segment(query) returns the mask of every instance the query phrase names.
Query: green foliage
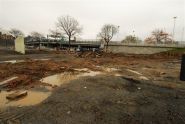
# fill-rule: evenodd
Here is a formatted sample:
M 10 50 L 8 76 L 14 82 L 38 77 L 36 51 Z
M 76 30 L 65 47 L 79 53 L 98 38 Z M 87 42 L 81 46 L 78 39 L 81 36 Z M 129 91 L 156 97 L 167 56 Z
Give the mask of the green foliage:
M 174 48 L 173 51 L 178 52 L 185 52 L 185 48 Z
M 127 35 L 129 36 L 126 36 L 124 40 L 123 39 L 122 43 L 138 43 L 142 42 L 139 38 L 131 35 Z

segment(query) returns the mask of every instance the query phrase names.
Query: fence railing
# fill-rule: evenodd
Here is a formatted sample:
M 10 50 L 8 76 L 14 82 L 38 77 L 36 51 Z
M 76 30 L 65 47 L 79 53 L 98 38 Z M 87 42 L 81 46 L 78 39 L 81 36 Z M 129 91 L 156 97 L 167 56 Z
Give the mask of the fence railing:
M 118 46 L 116 45 L 129 46 L 138 46 L 139 48 L 139 46 L 143 47 L 141 46 L 146 47 L 174 47 L 181 48 L 185 47 L 185 43 L 181 43 L 171 44 L 153 44 L 139 43 L 126 43 L 114 42 L 110 42 L 109 45 L 114 45 Z
M 122 43 L 117 41 L 113 41 L 108 44 L 114 46 L 131 46 L 146 47 L 174 47 L 181 48 L 185 48 L 185 43 L 181 42 L 177 42 L 173 44 L 149 44 L 141 42 L 142 43 L 132 43 L 126 42 L 128 43 Z M 93 45 L 97 44 L 95 45 L 100 45 L 101 43 L 101 41 L 95 40 L 79 40 L 77 41 L 71 41 L 71 44 L 80 44 L 78 45 L 83 44 Z M 54 43 L 68 44 L 68 41 L 44 41 L 38 42 L 40 41 L 36 41 L 32 42 L 27 42 L 26 44 L 42 43 L 49 43 L 56 44 Z

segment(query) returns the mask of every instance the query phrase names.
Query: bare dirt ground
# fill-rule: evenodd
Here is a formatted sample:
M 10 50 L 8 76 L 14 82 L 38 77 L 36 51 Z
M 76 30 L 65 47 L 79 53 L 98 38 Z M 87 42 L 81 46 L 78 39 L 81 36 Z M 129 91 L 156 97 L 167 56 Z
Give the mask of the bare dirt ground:
M 0 82 L 12 76 L 17 76 L 18 78 L 12 81 L 5 87 L 1 90 L 6 90 L 10 91 L 20 89 L 31 89 L 40 85 L 48 85 L 43 83 L 39 80 L 45 77 L 59 73 L 69 72 L 74 73 L 76 68 L 87 68 L 93 71 L 105 72 L 95 76 L 87 76 L 75 79 L 56 87 L 53 87 L 52 94 L 46 99 L 37 105 L 17 107 L 16 106 L 3 109 L 0 112 L 0 123 L 31 124 L 181 124 L 185 123 L 185 82 L 179 81 L 180 65 L 180 54 L 176 53 L 164 53 L 152 55 L 129 55 L 106 53 L 98 53 L 69 54 L 61 52 L 45 52 L 40 55 L 38 51 L 27 55 L 6 55 L 0 54 L 2 61 L 15 59 L 20 60 L 24 59 L 24 62 L 10 63 L 8 62 L 0 64 Z M 44 58 L 49 60 L 38 60 Z M 113 72 L 110 68 L 114 68 Z M 110 70 L 106 70 L 108 67 Z

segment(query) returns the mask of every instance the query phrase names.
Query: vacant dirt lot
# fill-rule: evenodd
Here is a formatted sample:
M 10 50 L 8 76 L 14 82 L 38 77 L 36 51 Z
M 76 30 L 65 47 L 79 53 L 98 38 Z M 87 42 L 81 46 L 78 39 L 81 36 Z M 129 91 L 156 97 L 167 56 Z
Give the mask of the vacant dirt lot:
M 50 96 L 39 104 L 31 106 L 23 106 L 2 108 L 0 114 L 0 123 L 11 123 L 20 124 L 18 123 L 28 124 L 106 124 L 181 124 L 185 123 L 185 83 L 179 80 L 180 62 L 180 55 L 175 53 L 165 53 L 153 55 L 124 55 L 108 53 L 87 53 L 79 54 L 73 53 L 69 54 L 61 52 L 44 53 L 34 52 L 33 54 L 23 55 L 11 55 L 3 56 L 1 53 L 1 61 L 14 59 L 25 61 L 14 63 L 7 62 L 0 64 L 0 81 L 3 81 L 10 77 L 17 76 L 18 78 L 9 82 L 7 86 L 1 89 L 3 92 L 4 90 L 13 91 L 19 89 L 25 89 L 27 90 L 44 85 L 49 85 L 43 83 L 40 81 L 43 77 L 66 72 L 75 73 L 77 68 L 79 69 L 88 68 L 89 70 L 101 72 L 100 74 L 93 76 L 86 76 L 70 80 L 60 86 L 52 87 L 53 89 Z M 39 60 L 43 58 L 46 60 Z

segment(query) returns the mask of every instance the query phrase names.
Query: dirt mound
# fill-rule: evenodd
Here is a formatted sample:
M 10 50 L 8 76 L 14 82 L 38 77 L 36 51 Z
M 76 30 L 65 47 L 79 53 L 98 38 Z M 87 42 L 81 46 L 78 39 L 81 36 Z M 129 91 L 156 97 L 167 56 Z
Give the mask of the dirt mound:
M 8 63 L 4 64 L 0 64 L 1 71 L 0 72 L 0 80 L 4 80 L 8 77 L 10 77 L 15 76 L 19 78 L 13 80 L 9 82 L 8 83 L 5 88 L 10 89 L 8 90 L 14 89 L 20 86 L 26 86 L 31 85 L 34 83 L 38 83 L 40 79 L 44 77 L 52 74 L 59 73 L 66 71 L 70 71 L 69 67 L 64 63 L 60 62 L 50 61 L 49 60 L 45 61 L 41 61 L 37 60 L 38 61 L 33 60 L 29 60 L 24 62 L 12 64 Z
M 28 86 L 35 83 L 38 83 L 41 78 L 46 76 L 67 71 L 73 71 L 73 68 L 82 68 L 80 67 L 88 68 L 92 70 L 95 69 L 95 65 L 106 65 L 110 64 L 119 65 L 137 65 L 140 63 L 144 63 L 153 61 L 155 59 L 159 60 L 170 59 L 179 59 L 183 53 L 182 51 L 178 50 L 175 50 L 167 52 L 159 53 L 151 55 L 133 55 L 129 54 L 113 53 L 99 52 L 87 51 L 80 53 L 75 54 L 74 58 L 74 54 L 68 54 L 68 56 L 72 56 L 68 61 L 66 60 L 60 61 L 46 60 L 42 61 L 38 60 L 26 59 L 25 62 L 10 64 L 12 63 L 4 63 L 0 64 L 0 81 L 3 81 L 14 76 L 16 76 L 19 78 L 10 82 L 10 84 L 6 87 L 9 89 L 18 88 L 16 87 L 23 86 Z M 61 58 L 64 59 L 66 58 Z
M 100 52 L 86 51 L 84 52 L 78 53 L 77 52 L 76 57 L 85 58 L 97 58 L 110 57 L 110 58 L 117 57 L 125 57 L 126 55 L 122 53 L 118 53 L 106 52 L 100 51 Z
M 75 56 L 82 58 L 98 58 L 102 56 L 102 52 L 96 52 L 88 51 L 84 51 L 86 52 L 77 53 L 77 55 Z

